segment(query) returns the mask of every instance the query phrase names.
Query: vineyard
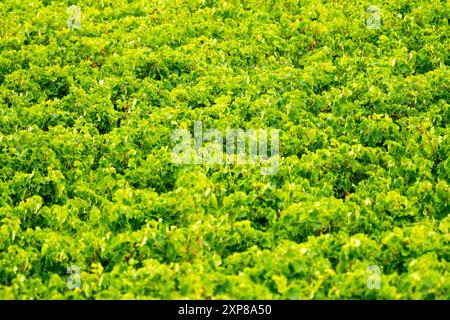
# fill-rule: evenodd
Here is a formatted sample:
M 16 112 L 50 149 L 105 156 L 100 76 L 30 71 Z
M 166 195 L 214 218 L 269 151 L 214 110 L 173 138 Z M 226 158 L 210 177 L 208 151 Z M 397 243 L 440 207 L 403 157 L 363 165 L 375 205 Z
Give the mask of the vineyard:
M 390 1 L 328 0 L 99 0 L 60 1 L 1 0 L 0 5 L 0 299 L 450 299 L 450 3 L 446 0 Z M 265 175 L 262 162 L 240 163 L 173 162 L 174 132 L 182 129 L 199 142 L 194 131 L 196 122 L 225 136 L 228 128 L 275 131 L 279 133 L 277 170 Z

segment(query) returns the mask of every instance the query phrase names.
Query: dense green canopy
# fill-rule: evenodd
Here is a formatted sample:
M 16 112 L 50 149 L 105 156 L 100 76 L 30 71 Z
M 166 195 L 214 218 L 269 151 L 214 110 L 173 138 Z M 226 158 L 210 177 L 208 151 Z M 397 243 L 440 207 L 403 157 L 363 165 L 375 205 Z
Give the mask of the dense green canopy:
M 445 0 L 397 0 L 372 2 L 353 0 L 227 0 L 127 0 L 56 1 L 4 0 L 0 1 L 0 299 L 110 299 L 115 298 L 288 299 L 450 299 L 450 110 L 449 2 Z M 204 127 L 224 131 L 228 128 L 280 130 L 280 163 L 276 175 L 262 175 L 260 165 L 173 164 L 171 134 L 178 129 L 193 130 L 194 121 L 202 121 Z M 369 286 L 374 265 L 379 272 L 379 288 Z

